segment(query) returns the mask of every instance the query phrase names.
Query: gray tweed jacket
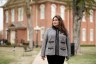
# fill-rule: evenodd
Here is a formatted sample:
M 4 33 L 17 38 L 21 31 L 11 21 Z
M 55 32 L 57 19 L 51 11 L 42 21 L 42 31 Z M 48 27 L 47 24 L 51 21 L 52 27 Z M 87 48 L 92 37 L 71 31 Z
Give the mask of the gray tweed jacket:
M 55 46 L 56 42 L 55 44 L 55 39 L 56 31 L 52 28 L 48 28 L 45 32 L 42 44 L 41 55 L 42 56 L 51 55 L 55 55 L 55 48 L 56 50 Z M 69 37 L 67 37 L 62 33 L 59 32 L 59 56 L 66 56 L 70 57 L 70 50 L 71 52 L 70 47 L 70 42 Z

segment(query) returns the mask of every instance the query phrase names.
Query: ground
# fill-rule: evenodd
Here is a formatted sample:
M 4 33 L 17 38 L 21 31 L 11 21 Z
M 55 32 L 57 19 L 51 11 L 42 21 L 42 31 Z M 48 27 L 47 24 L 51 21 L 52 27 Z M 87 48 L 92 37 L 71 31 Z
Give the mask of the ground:
M 34 59 L 38 53 L 40 49 L 41 48 L 34 48 L 33 51 L 29 52 L 24 52 L 24 49 L 21 47 L 16 47 L 15 49 L 12 47 L 0 47 L 0 64 L 32 64 L 32 63 Z
M 78 55 L 71 57 L 69 61 L 70 64 L 96 64 L 96 47 L 81 47 L 81 50 Z
M 42 64 L 42 62 L 41 57 L 40 59 L 40 48 L 34 48 L 34 50 L 30 52 L 24 52 L 23 48 L 21 47 L 16 47 L 15 49 L 12 47 L 0 47 L 0 64 L 32 64 L 32 63 L 36 64 L 38 64 L 38 63 L 37 61 Z M 81 47 L 81 52 L 77 55 L 71 57 L 67 64 L 69 63 L 70 64 L 86 64 L 84 63 L 89 64 L 96 64 L 96 47 Z M 46 63 L 44 64 L 47 64 L 47 61 L 43 61 Z M 34 58 L 35 59 L 38 59 L 36 60 L 34 62 Z M 36 54 L 38 54 L 39 52 L 39 55 Z M 41 60 L 40 62 L 39 60 Z M 36 63 L 35 62 L 36 62 L 37 62 L 37 63 Z

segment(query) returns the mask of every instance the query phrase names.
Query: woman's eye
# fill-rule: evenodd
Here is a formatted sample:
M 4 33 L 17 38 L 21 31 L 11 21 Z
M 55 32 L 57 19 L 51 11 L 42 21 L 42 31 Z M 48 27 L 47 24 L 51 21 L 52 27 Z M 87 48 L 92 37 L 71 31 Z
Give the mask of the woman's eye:
M 59 21 L 57 20 L 52 20 L 55 21 Z

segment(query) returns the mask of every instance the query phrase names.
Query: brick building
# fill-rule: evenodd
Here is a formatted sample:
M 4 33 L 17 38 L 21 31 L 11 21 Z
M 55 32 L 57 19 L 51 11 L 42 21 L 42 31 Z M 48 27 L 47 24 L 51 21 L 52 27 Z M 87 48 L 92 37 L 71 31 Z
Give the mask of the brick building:
M 35 2 L 31 0 L 30 4 L 31 12 L 31 18 L 32 26 L 34 30 L 33 31 L 34 35 L 33 36 L 33 40 L 35 43 L 35 45 L 38 38 L 38 45 L 42 45 L 41 44 L 45 29 L 51 26 L 52 22 L 52 17 L 55 15 L 60 15 L 63 19 L 65 25 L 70 35 L 70 39 L 72 43 L 73 40 L 72 35 L 73 35 L 72 26 L 73 25 L 72 18 L 72 10 L 68 10 L 66 4 L 66 3 L 58 1 L 52 0 L 39 0 L 38 4 L 37 2 L 36 4 Z M 3 31 L 4 35 L 4 38 L 9 40 L 11 44 L 12 43 L 16 43 L 20 44 L 20 43 L 23 38 L 26 42 L 28 39 L 28 35 L 27 24 L 27 20 L 26 13 L 24 9 L 25 9 L 26 4 L 25 0 L 8 0 L 8 2 L 3 6 L 4 16 L 4 23 L 3 21 L 4 27 Z M 86 16 L 86 14 L 84 14 L 81 25 L 81 29 L 80 44 L 91 45 L 96 45 L 96 34 L 95 36 L 96 30 L 96 25 L 95 27 L 96 21 L 95 17 L 96 15 L 96 10 L 94 9 L 95 10 L 90 10 L 91 14 L 92 13 L 90 16 Z M 38 30 L 35 29 L 37 28 Z

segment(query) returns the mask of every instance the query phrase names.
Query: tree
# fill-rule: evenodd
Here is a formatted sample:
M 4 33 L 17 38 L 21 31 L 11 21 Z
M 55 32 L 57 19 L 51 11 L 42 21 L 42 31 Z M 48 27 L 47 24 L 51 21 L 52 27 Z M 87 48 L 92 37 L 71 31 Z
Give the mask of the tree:
M 73 10 L 72 8 L 73 12 L 73 41 L 75 44 L 75 52 L 76 54 L 80 45 L 80 30 L 81 24 L 81 20 L 83 16 L 83 13 L 85 9 L 85 4 L 84 0 L 73 0 L 73 8 L 72 6 Z
M 31 10 L 30 5 L 31 0 L 26 0 L 25 13 L 26 11 L 27 21 L 27 34 L 30 36 L 28 37 L 29 41 L 28 39 L 30 49 L 32 50 L 33 48 L 33 31 L 31 18 L 31 12 L 30 14 Z
M 80 46 L 80 30 L 81 24 L 81 20 L 83 16 L 83 12 L 85 12 L 89 14 L 90 14 L 89 11 L 90 9 L 94 9 L 92 8 L 94 7 L 96 2 L 94 1 L 96 0 L 60 0 L 60 1 L 68 3 L 67 4 L 67 6 L 71 6 L 68 8 L 71 8 L 73 12 L 73 41 L 75 44 L 75 55 L 78 51 Z M 59 0 L 58 0 L 58 1 L 59 1 Z
M 89 12 L 91 8 L 92 10 L 95 5 L 95 0 L 73 0 L 73 8 L 72 6 L 73 14 L 73 41 L 75 44 L 75 55 L 78 51 L 80 46 L 80 30 L 81 24 L 81 20 L 83 16 L 83 12 L 89 13 L 90 14 Z

